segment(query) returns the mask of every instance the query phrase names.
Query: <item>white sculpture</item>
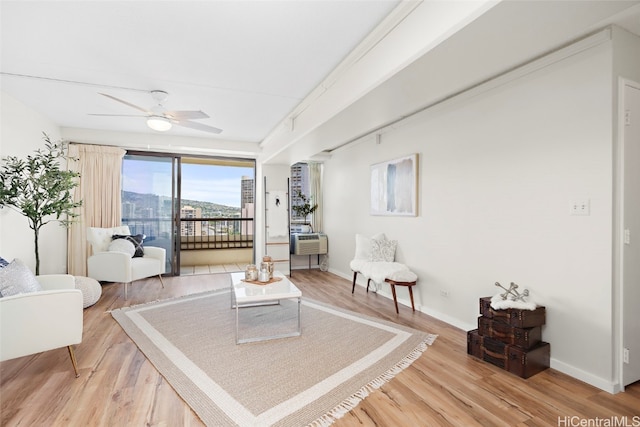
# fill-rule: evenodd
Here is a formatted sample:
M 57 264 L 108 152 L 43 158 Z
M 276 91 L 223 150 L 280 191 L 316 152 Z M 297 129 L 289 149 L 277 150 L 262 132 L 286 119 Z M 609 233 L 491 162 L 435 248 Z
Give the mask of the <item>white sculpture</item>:
M 521 301 L 526 302 L 525 297 L 529 297 L 529 290 L 525 288 L 521 295 L 517 290 L 519 286 L 513 282 L 510 283 L 509 289 L 505 288 L 499 282 L 495 282 L 495 286 L 499 287 L 507 291 L 499 295 L 505 300 L 509 299 L 512 301 Z
M 508 289 L 503 286 L 498 282 L 495 282 L 495 286 L 504 290 L 505 292 L 494 295 L 491 300 L 491 307 L 494 309 L 503 309 L 514 308 L 532 310 L 536 308 L 537 304 L 529 299 L 530 293 L 528 289 L 525 289 L 521 292 L 518 291 L 518 285 L 513 282 L 511 282 Z

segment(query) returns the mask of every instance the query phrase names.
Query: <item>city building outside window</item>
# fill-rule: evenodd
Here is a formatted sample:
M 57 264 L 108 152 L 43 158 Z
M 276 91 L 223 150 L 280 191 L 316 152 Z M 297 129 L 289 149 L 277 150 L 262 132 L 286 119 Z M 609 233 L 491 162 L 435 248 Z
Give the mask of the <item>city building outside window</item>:
M 291 206 L 299 205 L 303 203 L 302 198 L 298 195 L 302 194 L 309 201 L 310 194 L 309 166 L 305 163 L 296 163 L 291 168 L 291 176 L 290 180 L 291 192 Z M 308 218 L 298 216 L 295 210 L 291 209 L 291 217 L 292 223 L 302 224 L 308 221 Z

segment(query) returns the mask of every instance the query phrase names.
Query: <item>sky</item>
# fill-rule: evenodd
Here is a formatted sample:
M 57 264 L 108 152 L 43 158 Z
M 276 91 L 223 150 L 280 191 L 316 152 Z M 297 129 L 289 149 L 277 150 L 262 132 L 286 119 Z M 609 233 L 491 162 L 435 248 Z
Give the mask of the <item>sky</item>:
M 241 176 L 248 176 L 254 178 L 254 168 L 188 164 L 182 163 L 182 199 L 211 202 L 234 207 L 240 207 L 241 201 Z M 171 196 L 171 161 L 167 158 L 153 159 L 145 156 L 145 160 L 125 158 L 123 162 L 123 190 L 145 194 L 149 193 L 166 196 Z

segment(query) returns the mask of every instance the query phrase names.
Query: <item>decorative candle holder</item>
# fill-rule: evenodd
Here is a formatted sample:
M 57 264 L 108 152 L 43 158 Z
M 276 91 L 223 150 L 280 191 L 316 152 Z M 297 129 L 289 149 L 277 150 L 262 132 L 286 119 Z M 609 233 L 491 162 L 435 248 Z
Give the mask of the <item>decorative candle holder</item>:
M 273 279 L 274 268 L 274 264 L 271 257 L 269 256 L 264 256 L 261 265 L 260 270 L 265 269 L 267 270 L 269 275 L 269 279 Z
M 268 282 L 270 279 L 269 275 L 269 271 L 266 269 L 261 269 L 259 273 L 258 274 L 258 281 L 263 282 Z
M 254 281 L 258 280 L 258 270 L 256 265 L 252 264 L 248 265 L 247 266 L 245 272 L 245 280 L 250 281 Z

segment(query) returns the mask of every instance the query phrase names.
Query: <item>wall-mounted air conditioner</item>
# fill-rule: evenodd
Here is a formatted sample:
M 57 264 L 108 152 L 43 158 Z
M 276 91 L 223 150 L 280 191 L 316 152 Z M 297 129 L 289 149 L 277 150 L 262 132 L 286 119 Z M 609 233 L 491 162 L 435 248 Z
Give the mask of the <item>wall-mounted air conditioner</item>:
M 305 255 L 326 254 L 328 251 L 328 240 L 326 235 L 321 233 L 300 233 L 291 235 L 291 253 L 295 255 Z

